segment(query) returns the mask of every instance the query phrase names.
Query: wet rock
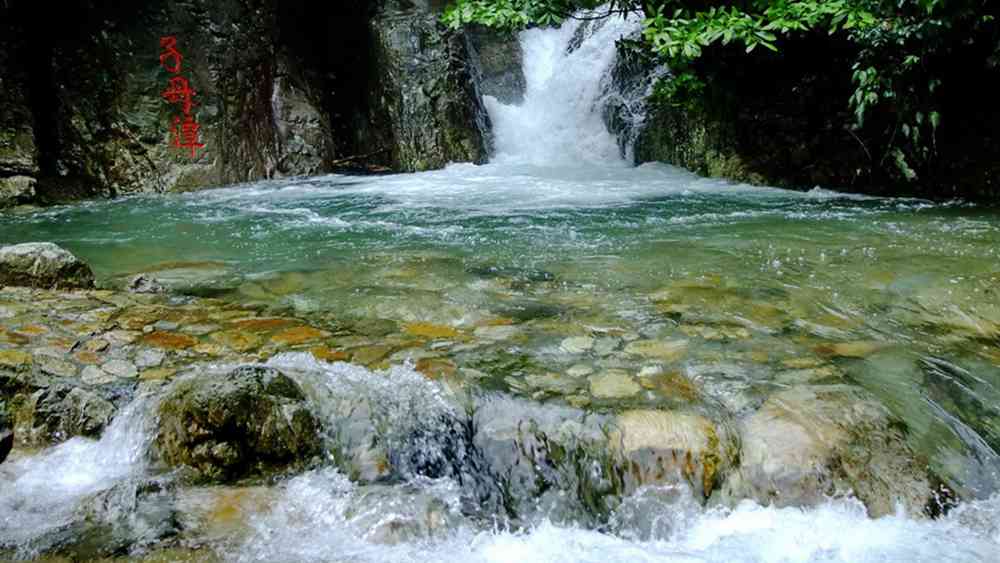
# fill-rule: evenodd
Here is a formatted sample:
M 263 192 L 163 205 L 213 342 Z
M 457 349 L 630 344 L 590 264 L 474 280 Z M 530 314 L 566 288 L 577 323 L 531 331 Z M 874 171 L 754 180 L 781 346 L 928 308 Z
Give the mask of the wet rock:
M 478 338 L 486 340 L 493 340 L 495 341 L 508 340 L 516 336 L 521 332 L 518 326 L 501 325 L 499 326 L 487 326 L 478 328 L 474 331 L 474 335 Z
M 721 427 L 699 414 L 657 410 L 635 410 L 623 413 L 616 418 L 614 431 L 610 433 L 611 444 L 627 461 L 630 467 L 626 479 L 628 490 L 634 490 L 642 485 L 687 483 L 698 496 L 708 498 L 731 468 L 737 450 L 735 440 Z
M 154 278 L 146 274 L 139 274 L 129 279 L 125 287 L 129 293 L 150 294 L 166 293 L 167 289 Z
M 0 464 L 5 461 L 13 447 L 14 443 L 14 431 L 12 424 L 11 416 L 7 409 L 7 405 L 5 401 L 0 401 Z
M 520 104 L 523 100 L 526 84 L 526 80 L 523 70 L 523 53 L 517 33 L 509 31 L 500 31 L 480 26 L 468 26 L 467 33 L 470 45 L 470 53 L 476 63 L 476 67 L 481 74 L 480 83 L 483 95 L 495 97 L 502 104 Z
M 48 356 L 44 356 L 38 359 L 39 368 L 43 373 L 60 377 L 75 377 L 77 374 L 77 367 L 72 362 Z
M 302 391 L 294 381 L 275 369 L 256 367 L 242 367 L 221 376 L 205 374 L 175 382 L 159 406 L 160 424 L 155 443 L 160 455 L 169 465 L 190 467 L 200 479 L 211 481 L 229 481 L 249 474 L 303 464 L 320 451 L 319 423 L 309 409 Z
M 0 247 L 0 285 L 26 286 L 42 288 L 85 289 L 94 287 L 94 275 L 89 266 L 69 252 L 52 243 L 37 242 Z
M 149 349 L 139 351 L 136 356 L 135 363 L 136 367 L 141 368 L 151 368 L 160 366 L 163 362 L 165 360 L 166 354 L 159 350 L 150 350 Z
M 814 505 L 823 501 L 827 496 L 850 491 L 865 504 L 873 518 L 894 513 L 896 504 L 901 504 L 910 514 L 919 515 L 932 499 L 932 489 L 925 464 L 921 464 L 906 443 L 905 430 L 881 403 L 861 389 L 845 385 L 815 385 L 794 387 L 770 397 L 758 411 L 743 422 L 741 430 L 742 449 L 740 466 L 726 482 L 724 497 L 734 500 L 748 498 L 781 506 Z
M 35 179 L 29 176 L 13 176 L 9 177 L 0 178 L 0 209 L 11 207 L 20 203 L 30 201 L 35 195 Z
M 117 378 L 128 379 L 136 377 L 138 373 L 138 371 L 135 365 L 127 361 L 115 359 L 107 362 L 101 366 L 103 371 Z
M 42 444 L 52 442 L 60 442 L 75 436 L 97 437 L 111 420 L 116 410 L 115 406 L 109 401 L 95 392 L 67 385 L 56 385 L 36 391 L 29 396 L 19 410 L 18 419 L 18 436 L 28 444 Z
M 612 369 L 590 377 L 590 391 L 592 396 L 601 399 L 618 399 L 631 397 L 639 393 L 642 389 L 640 385 L 635 381 L 629 373 L 623 370 L 618 370 Z
M 103 385 L 114 382 L 116 378 L 115 376 L 106 372 L 98 366 L 93 365 L 89 365 L 83 368 L 81 375 L 81 381 L 88 385 Z
M 687 340 L 664 341 L 652 340 L 640 340 L 628 344 L 625 349 L 626 354 L 637 355 L 645 358 L 656 359 L 666 361 L 675 361 L 683 357 L 687 350 Z
M 583 354 L 594 348 L 594 339 L 589 337 L 570 337 L 565 339 L 561 342 L 560 347 L 563 351 L 573 354 Z
M 33 363 L 33 359 L 31 354 L 17 350 L 0 350 L 0 367 L 12 369 L 16 371 L 23 371 L 28 369 Z

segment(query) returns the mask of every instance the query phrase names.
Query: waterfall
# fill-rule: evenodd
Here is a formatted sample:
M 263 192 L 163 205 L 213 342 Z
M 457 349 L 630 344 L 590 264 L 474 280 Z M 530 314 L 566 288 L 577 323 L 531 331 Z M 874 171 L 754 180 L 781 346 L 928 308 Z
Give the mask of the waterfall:
M 643 21 L 637 13 L 624 17 L 614 16 L 597 20 L 569 19 L 557 28 L 537 28 L 521 32 L 520 39 L 523 51 L 526 88 L 523 102 L 518 105 L 505 105 L 489 95 L 485 101 L 492 121 L 496 152 L 493 162 L 505 163 L 566 166 L 582 164 L 625 165 L 630 163 L 630 148 L 627 143 L 620 146 L 615 134 L 609 131 L 606 118 L 608 104 L 628 108 L 629 115 L 642 116 L 646 88 L 620 88 L 622 81 L 614 78 L 618 55 L 616 41 L 639 32 Z

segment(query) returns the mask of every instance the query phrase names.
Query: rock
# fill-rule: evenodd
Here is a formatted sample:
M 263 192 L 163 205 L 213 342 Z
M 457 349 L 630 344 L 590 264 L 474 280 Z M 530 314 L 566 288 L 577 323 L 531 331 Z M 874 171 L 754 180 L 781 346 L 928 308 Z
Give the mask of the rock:
M 41 288 L 86 289 L 94 287 L 94 275 L 89 266 L 67 251 L 52 243 L 39 242 L 0 247 L 0 285 L 24 286 Z
M 199 478 L 208 481 L 230 481 L 251 474 L 303 464 L 321 451 L 319 423 L 308 407 L 302 391 L 294 381 L 275 369 L 259 367 L 242 367 L 222 376 L 204 374 L 174 382 L 159 406 L 160 424 L 155 440 L 156 449 L 168 465 L 190 467 Z
M 181 350 L 193 347 L 199 342 L 195 339 L 186 335 L 178 333 L 158 331 L 154 331 L 142 336 L 143 342 L 149 345 L 164 349 L 173 350 Z
M 462 33 L 445 29 L 436 10 L 407 1 L 382 1 L 369 23 L 370 37 L 369 64 L 375 65 L 377 79 L 369 88 L 367 96 L 370 118 L 357 121 L 364 126 L 355 127 L 360 146 L 378 146 L 390 148 L 382 162 L 399 171 L 417 171 L 440 168 L 451 162 L 485 162 L 489 151 L 489 119 L 476 86 L 467 43 Z
M 626 354 L 637 355 L 645 358 L 656 359 L 666 361 L 676 361 L 683 357 L 686 352 L 688 344 L 686 340 L 665 341 L 649 340 L 639 340 L 628 344 L 625 349 Z
M 565 339 L 561 342 L 560 347 L 563 351 L 573 354 L 583 354 L 594 348 L 594 339 L 589 337 L 570 337 Z
M 47 356 L 44 356 L 38 359 L 39 368 L 44 373 L 60 377 L 75 377 L 77 373 L 77 366 L 71 362 L 60 359 Z
M 130 279 L 125 286 L 127 291 L 131 293 L 148 294 L 153 294 L 166 293 L 167 289 L 155 279 L 146 274 L 138 274 Z
M 629 373 L 623 370 L 612 369 L 590 377 L 590 389 L 591 393 L 595 398 L 604 399 L 615 399 L 632 397 L 641 391 L 640 385 L 633 379 Z
M 22 404 L 18 417 L 18 433 L 25 442 L 35 444 L 41 444 L 49 442 L 59 442 L 75 436 L 97 437 L 111 420 L 116 410 L 113 404 L 96 393 L 82 388 L 65 385 L 58 385 L 36 391 Z
M 697 495 L 706 498 L 711 495 L 731 467 L 737 450 L 736 443 L 729 434 L 705 417 L 697 414 L 657 410 L 635 410 L 622 413 L 615 419 L 615 428 L 610 434 L 611 446 L 627 459 L 631 467 L 627 476 L 629 488 L 633 490 L 643 485 L 688 483 Z
M 138 368 L 151 368 L 160 366 L 163 362 L 166 356 L 165 353 L 159 350 L 147 350 L 140 350 L 136 355 L 135 364 Z
M 592 374 L 594 370 L 593 367 L 585 364 L 577 364 L 570 367 L 565 373 L 571 377 L 581 378 L 586 376 Z
M 271 337 L 271 341 L 276 344 L 283 345 L 295 345 L 313 341 L 329 336 L 329 333 L 309 326 L 300 326 L 287 329 Z
M 876 341 L 856 341 L 852 342 L 842 342 L 830 344 L 825 344 L 817 346 L 815 350 L 817 354 L 827 357 L 860 358 L 864 358 L 873 354 L 889 346 L 889 343 Z
M 471 48 L 470 53 L 476 63 L 476 69 L 481 73 L 480 84 L 484 96 L 491 96 L 501 103 L 509 105 L 522 103 L 526 87 L 526 80 L 523 70 L 523 57 L 522 48 L 516 32 L 508 31 L 501 31 L 481 26 L 468 26 L 467 34 Z
M 33 359 L 30 353 L 17 350 L 0 350 L 0 366 L 18 371 L 23 371 L 29 368 L 33 363 Z
M 7 406 L 5 401 L 0 401 L 0 464 L 5 461 L 13 447 L 14 441 L 14 430 L 11 424 L 10 415 L 7 411 Z
M 11 177 L 0 178 L 0 209 L 13 206 L 30 201 L 35 197 L 35 179 L 29 176 L 13 176 Z
M 504 340 L 508 340 L 514 337 L 520 333 L 519 327 L 510 325 L 502 325 L 498 326 L 486 326 L 477 328 L 473 334 L 478 338 L 497 341 Z
M 81 375 L 81 381 L 88 385 L 103 385 L 115 381 L 116 377 L 113 375 L 109 374 L 99 367 L 94 365 L 89 365 L 83 368 Z
M 742 423 L 742 447 L 740 467 L 725 483 L 725 496 L 733 501 L 748 498 L 781 506 L 817 505 L 830 495 L 851 491 L 867 506 L 871 516 L 878 517 L 894 513 L 896 503 L 901 503 L 910 514 L 919 515 L 932 499 L 932 487 L 926 471 L 926 464 L 921 464 L 907 444 L 903 428 L 884 406 L 864 390 L 846 385 L 796 386 L 770 397 L 759 410 Z
M 408 334 L 419 337 L 433 339 L 452 339 L 457 338 L 460 334 L 457 330 L 449 326 L 430 324 L 432 323 L 411 323 L 403 326 L 403 331 Z
M 136 365 L 123 360 L 115 359 L 107 362 L 101 366 L 103 371 L 117 378 L 126 379 L 134 378 L 139 374 Z

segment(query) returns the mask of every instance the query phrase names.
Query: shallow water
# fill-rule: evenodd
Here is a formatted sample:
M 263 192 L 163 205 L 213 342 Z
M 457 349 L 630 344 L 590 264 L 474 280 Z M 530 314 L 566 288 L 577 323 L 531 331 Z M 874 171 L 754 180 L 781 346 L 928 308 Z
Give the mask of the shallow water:
M 719 419 L 742 419 L 776 392 L 821 381 L 864 387 L 906 424 L 908 443 L 964 502 L 944 518 L 929 522 L 901 515 L 870 519 L 857 501 L 838 499 L 807 509 L 766 507 L 749 502 L 728 508 L 706 508 L 671 490 L 639 490 L 618 509 L 610 527 L 540 515 L 520 530 L 493 529 L 459 509 L 457 484 L 445 479 L 378 487 L 356 485 L 332 468 L 315 470 L 261 491 L 186 490 L 192 561 L 209 555 L 244 561 L 427 561 L 445 558 L 478 561 L 992 561 L 1000 551 L 1000 251 L 1000 211 L 962 204 L 850 196 L 819 188 L 803 193 L 710 181 L 666 165 L 627 166 L 599 118 L 600 82 L 612 61 L 607 42 L 634 29 L 635 21 L 596 28 L 576 51 L 566 52 L 575 27 L 525 33 L 528 91 L 521 107 L 506 107 L 488 99 L 499 151 L 489 165 L 455 164 L 441 171 L 407 175 L 286 179 L 189 194 L 135 197 L 0 216 L 0 244 L 46 239 L 58 243 L 90 262 L 102 283 L 115 287 L 134 273 L 147 272 L 178 291 L 357 323 L 383 318 L 404 326 L 450 327 L 464 340 L 450 351 L 452 361 L 475 374 L 514 363 L 507 376 L 477 383 L 516 400 L 493 412 L 537 407 L 557 419 L 570 404 L 604 414 L 635 406 L 669 408 L 695 399 L 654 383 L 661 374 L 688 381 L 698 404 Z M 146 433 L 123 440 L 113 425 L 101 443 L 77 439 L 4 467 L 2 538 L 28 550 L 45 527 L 73 522 L 80 502 L 152 472 L 139 455 Z M 424 416 L 441 388 L 425 386 L 403 356 L 388 358 L 407 388 L 355 387 L 371 375 L 365 368 L 312 366 L 306 371 L 335 383 L 315 387 L 317 409 L 346 389 L 394 406 L 393 395 L 407 399 L 392 419 Z M 596 397 L 588 387 L 550 374 L 617 370 L 643 385 L 624 400 Z M 416 506 L 428 509 L 435 519 L 402 542 L 387 546 L 379 525 Z M 630 353 L 629 343 L 649 339 L 684 343 L 682 355 Z M 198 513 L 215 502 L 227 503 L 226 518 Z M 104 463 L 108 450 L 124 454 L 122 463 Z M 37 495 L 38 478 L 54 485 Z

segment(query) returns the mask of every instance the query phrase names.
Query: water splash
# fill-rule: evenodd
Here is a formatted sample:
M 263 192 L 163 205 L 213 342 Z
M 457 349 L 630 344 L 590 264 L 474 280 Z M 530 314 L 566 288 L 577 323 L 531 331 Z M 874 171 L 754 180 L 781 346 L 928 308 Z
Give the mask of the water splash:
M 557 29 L 532 29 L 522 32 L 520 39 L 524 53 L 524 69 L 527 85 L 523 103 L 519 105 L 505 105 L 490 97 L 485 98 L 493 126 L 497 153 L 493 161 L 508 164 L 532 164 L 546 166 L 574 165 L 583 163 L 620 166 L 627 165 L 621 156 L 616 138 L 608 130 L 602 117 L 603 99 L 609 95 L 605 77 L 609 74 L 617 55 L 615 41 L 633 33 L 641 27 L 641 18 L 635 15 L 624 18 L 615 17 L 597 22 L 570 19 Z
M 99 440 L 73 438 L 36 455 L 5 464 L 0 469 L 3 484 L 0 488 L 0 548 L 15 548 L 24 556 L 45 549 L 46 537 L 81 520 L 98 496 L 129 480 L 143 477 L 147 473 L 149 448 L 154 435 L 155 419 L 154 398 L 143 396 L 133 401 L 118 414 Z

